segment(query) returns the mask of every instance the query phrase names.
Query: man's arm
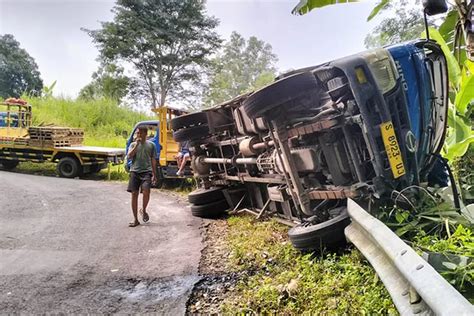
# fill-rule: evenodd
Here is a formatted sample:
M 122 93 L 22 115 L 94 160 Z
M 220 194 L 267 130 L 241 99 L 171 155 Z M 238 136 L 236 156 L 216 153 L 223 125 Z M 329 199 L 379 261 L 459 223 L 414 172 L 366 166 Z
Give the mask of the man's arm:
M 127 156 L 130 159 L 132 159 L 135 155 L 138 149 L 138 141 L 137 141 L 135 142 L 134 142 L 130 145 L 131 149 L 128 153 Z
M 157 180 L 156 176 L 156 172 L 157 164 L 155 157 L 154 156 L 151 158 L 152 166 L 152 181 L 155 182 Z
M 152 182 L 156 182 L 157 178 L 156 177 L 157 161 L 156 160 L 157 158 L 160 159 L 157 156 L 157 151 L 156 147 L 154 143 L 151 144 L 153 144 L 152 149 L 151 159 L 152 169 Z

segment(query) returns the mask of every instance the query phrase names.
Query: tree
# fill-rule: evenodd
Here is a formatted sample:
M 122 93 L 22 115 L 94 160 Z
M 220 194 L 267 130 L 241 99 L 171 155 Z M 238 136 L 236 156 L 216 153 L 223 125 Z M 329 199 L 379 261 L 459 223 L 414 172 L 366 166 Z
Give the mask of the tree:
M 233 32 L 229 40 L 224 46 L 222 51 L 217 57 L 213 59 L 210 75 L 210 82 L 205 98 L 205 104 L 210 105 L 222 102 L 245 92 L 257 89 L 273 81 L 275 76 L 276 71 L 275 64 L 277 60 L 276 55 L 272 53 L 272 46 L 252 36 L 247 41 L 239 33 Z
M 102 63 L 102 64 L 97 71 L 93 73 L 92 78 L 93 78 L 92 82 L 88 84 L 79 91 L 79 98 L 84 99 L 96 99 L 104 97 L 119 101 L 127 95 L 130 82 L 130 79 L 123 74 L 124 69 L 114 64 L 110 64 Z
M 401 1 L 391 2 L 383 8 L 383 11 L 390 11 L 390 16 L 386 17 L 373 31 L 372 34 L 368 34 L 365 39 L 365 46 L 368 48 L 380 47 L 385 45 L 398 43 L 414 39 L 419 38 L 424 29 L 423 14 L 420 8 L 408 5 L 408 1 L 402 0 Z
M 103 58 L 108 60 L 121 61 L 131 64 L 137 72 L 137 81 L 143 83 L 153 107 L 164 105 L 168 97 L 177 98 L 184 89 L 185 85 L 199 80 L 201 72 L 200 67 L 206 65 L 209 57 L 220 45 L 221 41 L 218 35 L 214 30 L 218 23 L 217 18 L 205 16 L 205 0 L 118 0 L 113 10 L 115 14 L 113 22 L 103 22 L 100 30 L 86 30 L 98 47 Z
M 0 97 L 4 98 L 21 96 L 24 92 L 34 95 L 40 95 L 43 87 L 43 82 L 40 77 L 40 73 L 37 65 L 35 61 L 28 53 L 25 49 L 20 48 L 20 44 L 11 34 L 6 34 L 4 35 L 0 35 Z

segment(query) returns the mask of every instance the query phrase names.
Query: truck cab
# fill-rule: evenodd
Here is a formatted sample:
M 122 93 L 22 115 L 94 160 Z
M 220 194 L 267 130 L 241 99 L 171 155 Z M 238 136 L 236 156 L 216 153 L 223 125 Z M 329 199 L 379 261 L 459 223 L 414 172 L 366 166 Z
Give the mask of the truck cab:
M 19 99 L 10 98 L 1 103 L 0 104 L 0 137 L 17 138 L 28 138 L 28 129 L 31 125 L 32 116 L 31 115 L 32 110 L 31 105 L 24 101 Z

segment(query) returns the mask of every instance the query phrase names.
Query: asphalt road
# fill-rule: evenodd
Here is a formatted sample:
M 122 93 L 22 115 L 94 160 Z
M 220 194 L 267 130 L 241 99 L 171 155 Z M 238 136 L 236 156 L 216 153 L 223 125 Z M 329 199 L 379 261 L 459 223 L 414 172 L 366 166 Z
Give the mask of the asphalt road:
M 183 314 L 188 297 L 194 284 L 198 279 L 198 267 L 202 245 L 199 228 L 200 220 L 191 216 L 184 203 L 177 198 L 158 191 L 152 191 L 149 209 L 151 223 L 133 228 L 127 227 L 131 217 L 129 193 L 125 192 L 125 184 L 120 184 L 29 175 L 0 171 L 0 314 L 19 313 L 155 313 L 172 315 Z

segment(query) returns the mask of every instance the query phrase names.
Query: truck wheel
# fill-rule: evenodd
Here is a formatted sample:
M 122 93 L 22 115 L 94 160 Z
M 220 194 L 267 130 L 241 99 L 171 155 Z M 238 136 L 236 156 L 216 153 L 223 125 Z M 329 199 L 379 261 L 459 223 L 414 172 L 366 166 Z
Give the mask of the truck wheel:
M 219 200 L 221 201 L 217 201 L 206 204 L 200 205 L 192 205 L 191 208 L 192 215 L 196 217 L 205 218 L 215 218 L 221 216 L 225 211 L 229 209 L 229 206 L 226 200 Z
M 173 137 L 176 142 L 181 142 L 186 141 L 197 140 L 206 137 L 209 133 L 209 129 L 208 125 L 197 125 L 199 126 L 195 126 L 178 130 L 173 133 Z
M 299 110 L 311 106 L 318 106 L 320 89 L 315 76 L 310 72 L 304 72 L 280 79 L 272 84 L 261 89 L 250 95 L 243 103 L 244 109 L 250 119 L 255 119 L 261 117 L 273 118 L 280 114 L 280 111 L 269 111 L 278 109 Z
M 188 196 L 188 201 L 193 204 L 196 205 L 201 205 L 206 204 L 224 199 L 224 195 L 222 191 L 222 188 L 216 187 L 212 187 L 214 188 L 204 189 L 198 189 L 191 192 Z
M 57 165 L 57 170 L 58 174 L 62 177 L 69 178 L 73 178 L 77 176 L 79 176 L 81 169 L 80 163 L 77 159 L 70 157 L 64 157 L 59 160 L 59 161 Z
M 192 126 L 207 124 L 208 123 L 207 118 L 207 116 L 205 112 L 195 112 L 197 113 L 192 113 L 185 115 L 179 116 L 171 120 L 170 123 L 171 129 L 174 131 L 180 130 L 180 129 Z
M 344 228 L 350 224 L 350 219 L 345 206 L 337 208 L 329 213 L 335 213 L 333 218 L 318 224 L 302 223 L 290 229 L 288 233 L 292 245 L 297 249 L 301 251 L 322 251 L 324 248 L 333 249 L 341 245 L 345 244 L 346 241 L 344 233 Z
M 18 166 L 19 162 L 20 161 L 14 160 L 0 160 L 0 165 L 2 165 L 4 170 L 11 170 Z

